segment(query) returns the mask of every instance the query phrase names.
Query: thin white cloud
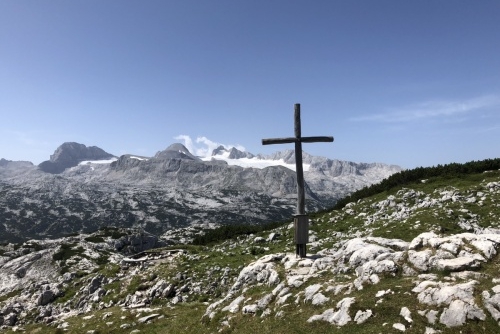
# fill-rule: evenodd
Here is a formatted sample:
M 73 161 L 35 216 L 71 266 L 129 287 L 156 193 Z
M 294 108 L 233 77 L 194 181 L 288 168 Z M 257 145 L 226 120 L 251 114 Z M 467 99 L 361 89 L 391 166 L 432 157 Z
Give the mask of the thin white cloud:
M 196 155 L 199 156 L 203 157 L 207 157 L 211 155 L 212 151 L 221 145 L 220 143 L 214 142 L 203 136 L 204 137 L 199 137 L 196 139 L 196 143 L 202 145 L 201 147 L 197 147 Z M 225 147 L 227 146 L 222 145 Z
M 245 148 L 243 146 L 239 145 L 224 144 L 213 141 L 204 136 L 197 137 L 197 138 L 194 142 L 191 137 L 187 135 L 179 135 L 174 138 L 176 140 L 181 140 L 186 148 L 193 154 L 200 157 L 210 157 L 214 149 L 220 146 L 222 146 L 227 149 L 234 147 L 241 151 L 245 151 Z
M 234 159 L 229 159 L 229 153 L 227 152 L 212 157 L 213 150 L 221 146 L 228 150 L 234 147 L 235 148 L 241 151 L 245 151 L 244 147 L 240 145 L 232 145 L 215 142 L 203 136 L 198 137 L 194 142 L 191 137 L 187 135 L 177 135 L 174 139 L 183 141 L 184 146 L 193 154 L 199 157 L 204 161 L 209 161 L 214 158 L 228 163 L 228 165 L 234 165 L 249 168 L 248 167 L 262 169 L 271 166 L 283 166 L 292 170 L 295 171 L 296 169 L 295 163 L 291 164 L 287 163 L 282 159 L 279 160 L 263 159 L 259 157 Z M 311 165 L 307 164 L 304 164 L 303 167 L 304 171 L 308 171 Z
M 500 97 L 493 95 L 488 95 L 461 101 L 430 101 L 389 111 L 388 112 L 351 118 L 350 120 L 360 122 L 365 121 L 369 121 L 391 123 L 397 123 L 434 118 L 438 118 L 449 119 L 457 115 L 464 115 L 473 112 L 485 110 L 494 107 L 500 107 Z
M 179 135 L 173 138 L 176 140 L 180 140 L 183 141 L 184 146 L 193 154 L 195 154 L 195 151 L 194 144 L 190 136 L 186 135 Z

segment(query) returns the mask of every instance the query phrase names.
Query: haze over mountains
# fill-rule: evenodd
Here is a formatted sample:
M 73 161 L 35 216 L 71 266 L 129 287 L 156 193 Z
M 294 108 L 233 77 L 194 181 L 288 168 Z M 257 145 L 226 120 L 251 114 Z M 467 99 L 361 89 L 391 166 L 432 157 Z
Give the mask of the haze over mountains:
M 49 159 L 36 166 L 29 162 L 0 160 L 0 241 L 24 240 L 28 238 L 58 237 L 73 233 L 92 232 L 103 226 L 138 227 L 158 235 L 174 228 L 195 225 L 262 223 L 277 220 L 289 219 L 295 213 L 296 195 L 295 159 L 293 150 L 282 151 L 268 156 L 256 155 L 233 148 L 217 147 L 210 158 L 201 158 L 194 155 L 182 144 L 176 143 L 152 157 L 145 157 L 129 154 L 118 157 L 94 146 L 89 147 L 78 143 L 63 143 Z M 401 167 L 376 163 L 356 163 L 313 156 L 303 152 L 306 186 L 307 210 L 312 211 L 332 206 L 337 200 L 362 187 L 378 182 L 396 172 L 400 171 Z

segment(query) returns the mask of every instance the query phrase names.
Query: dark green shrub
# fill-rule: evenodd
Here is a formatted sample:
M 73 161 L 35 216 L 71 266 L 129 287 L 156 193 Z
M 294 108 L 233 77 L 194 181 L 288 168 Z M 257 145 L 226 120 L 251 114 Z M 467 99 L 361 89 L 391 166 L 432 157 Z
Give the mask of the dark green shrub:
M 99 236 L 90 236 L 84 239 L 86 240 L 86 241 L 94 243 L 100 243 L 104 242 L 104 241 L 103 237 Z
M 500 169 L 500 158 L 488 159 L 480 161 L 473 161 L 462 164 L 454 163 L 443 165 L 439 165 L 431 167 L 419 167 L 414 169 L 401 171 L 401 172 L 394 174 L 378 183 L 361 189 L 342 199 L 337 202 L 333 209 L 342 209 L 346 204 L 384 192 L 399 187 L 414 183 L 419 183 L 425 179 L 430 179 L 438 177 L 449 179 L 458 177 L 464 175 L 482 173 L 488 171 L 496 171 Z
M 265 231 L 271 230 L 283 226 L 289 222 L 272 222 L 268 223 L 259 225 L 224 225 L 217 228 L 216 229 L 206 230 L 204 235 L 196 236 L 193 240 L 193 244 L 198 245 L 205 245 L 233 238 L 237 236 L 254 234 Z
M 82 247 L 75 248 L 77 249 L 72 248 L 76 246 L 76 244 L 62 244 L 60 247 L 59 251 L 53 254 L 53 260 L 56 261 L 65 261 L 69 259 L 73 256 L 82 254 L 83 252 L 84 251 Z

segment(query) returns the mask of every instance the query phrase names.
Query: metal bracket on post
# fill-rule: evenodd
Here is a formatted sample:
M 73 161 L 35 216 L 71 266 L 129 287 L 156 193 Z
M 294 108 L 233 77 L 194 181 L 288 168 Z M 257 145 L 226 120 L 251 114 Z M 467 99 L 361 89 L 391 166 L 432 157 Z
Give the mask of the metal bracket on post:
M 302 258 L 306 257 L 306 245 L 309 241 L 309 222 L 308 215 L 303 214 L 299 214 L 294 216 L 294 226 L 295 232 L 294 239 L 296 246 L 296 254 Z

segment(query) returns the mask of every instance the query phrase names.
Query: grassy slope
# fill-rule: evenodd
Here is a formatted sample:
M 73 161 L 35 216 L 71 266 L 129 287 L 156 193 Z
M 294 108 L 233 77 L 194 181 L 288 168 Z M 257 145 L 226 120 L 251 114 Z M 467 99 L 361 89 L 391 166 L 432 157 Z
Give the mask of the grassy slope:
M 443 235 L 464 232 L 457 225 L 458 220 L 476 215 L 478 225 L 484 227 L 490 226 L 499 227 L 500 198 L 492 196 L 481 206 L 476 204 L 464 205 L 468 213 L 460 212 L 464 207 L 458 203 L 448 202 L 444 208 L 431 208 L 414 210 L 408 218 L 396 221 L 383 218 L 368 226 L 360 213 L 372 214 L 377 210 L 372 206 L 392 195 L 398 200 L 401 187 L 388 190 L 358 201 L 352 208 L 356 214 L 349 214 L 346 209 L 311 215 L 311 230 L 322 243 L 316 245 L 312 244 L 309 253 L 333 246 L 338 240 L 361 236 L 372 235 L 409 241 L 422 232 L 433 230 Z M 401 321 L 400 308 L 407 305 L 413 313 L 414 323 L 407 333 L 425 333 L 426 322 L 415 314 L 421 307 L 415 301 L 415 296 L 405 293 L 415 286 L 413 280 L 399 276 L 383 278 L 380 283 L 352 293 L 356 300 L 352 310 L 374 308 L 375 300 L 374 296 L 377 291 L 391 289 L 395 293 L 384 298 L 384 302 L 375 309 L 375 316 L 362 325 L 350 324 L 339 329 L 325 322 L 306 323 L 311 315 L 321 313 L 320 308 L 307 304 L 296 305 L 292 300 L 283 310 L 286 316 L 282 318 L 253 316 L 237 314 L 228 320 L 230 326 L 222 329 L 222 333 L 380 333 L 397 333 L 390 324 Z M 152 306 L 160 308 L 153 312 L 163 315 L 148 324 L 137 324 L 137 314 L 115 307 L 93 312 L 85 315 L 95 315 L 91 320 L 83 320 L 82 315 L 67 319 L 70 333 L 86 333 L 90 330 L 100 333 L 128 333 L 134 329 L 139 329 L 141 333 L 218 333 L 220 317 L 209 322 L 202 322 L 201 318 L 206 309 L 206 302 L 210 302 L 223 295 L 225 291 L 215 291 L 213 296 L 193 296 L 191 301 L 172 306 L 165 300 L 158 301 Z M 241 267 L 265 254 L 283 252 L 294 252 L 292 229 L 283 226 L 276 231 L 283 235 L 275 242 L 257 245 L 252 242 L 255 236 L 267 237 L 269 232 L 262 232 L 247 238 L 240 237 L 236 246 L 230 240 L 207 246 L 186 246 L 188 254 L 199 254 L 198 260 L 193 260 L 188 256 L 181 256 L 175 264 L 160 265 L 129 283 L 122 282 L 115 290 L 116 295 L 147 287 L 153 273 L 171 282 L 176 272 L 185 272 L 190 277 L 203 277 L 209 269 L 231 267 L 230 279 L 236 277 Z M 450 178 L 435 177 L 426 183 L 416 182 L 405 187 L 432 197 L 445 190 L 454 190 L 465 196 L 485 190 L 484 186 L 487 182 L 500 181 L 500 172 L 490 172 Z M 439 325 L 433 326 L 447 333 L 496 333 L 499 327 L 487 312 L 487 321 L 471 322 L 457 329 L 448 329 Z M 499 277 L 500 257 L 496 256 L 492 261 L 482 267 L 481 271 L 493 277 Z M 63 331 L 46 325 L 26 325 L 26 333 L 57 333 Z M 245 297 L 259 299 L 266 291 L 263 287 L 255 286 L 245 293 Z M 344 280 L 342 276 L 327 273 L 307 283 Z M 480 282 L 479 290 L 491 287 L 490 279 Z M 345 296 L 333 296 L 328 304 L 333 306 Z M 133 325 L 125 330 L 119 327 L 124 323 Z M 407 204 L 411 206 L 413 199 L 409 198 Z M 114 296 L 105 296 L 110 300 Z

